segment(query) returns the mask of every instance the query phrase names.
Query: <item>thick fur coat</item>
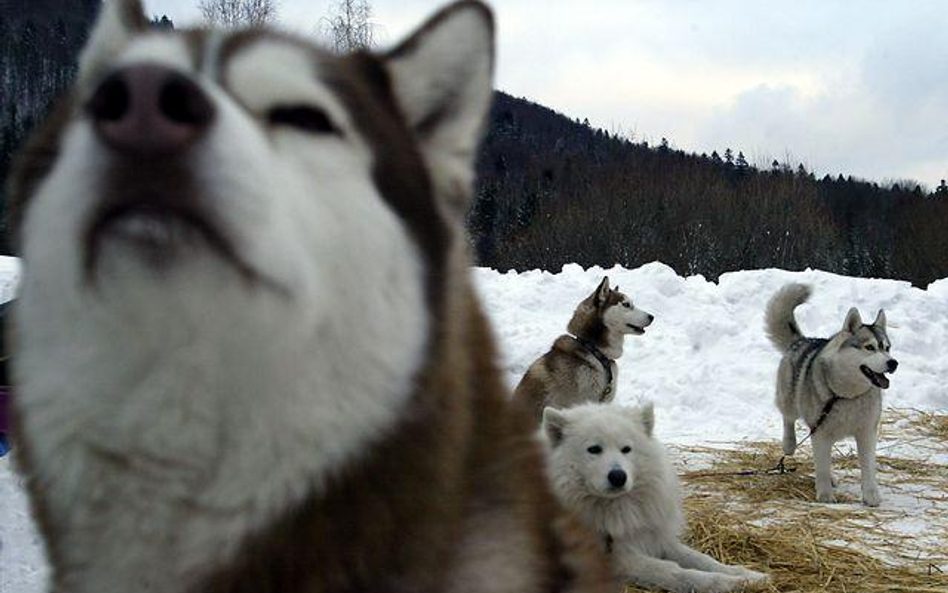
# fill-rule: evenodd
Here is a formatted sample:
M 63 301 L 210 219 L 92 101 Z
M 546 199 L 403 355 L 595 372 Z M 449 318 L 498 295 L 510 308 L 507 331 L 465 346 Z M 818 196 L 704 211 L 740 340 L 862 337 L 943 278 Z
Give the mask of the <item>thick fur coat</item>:
M 872 324 L 864 324 L 856 308 L 850 309 L 839 332 L 826 339 L 804 337 L 794 317 L 794 309 L 808 300 L 811 288 L 802 284 L 789 284 L 776 293 L 768 303 L 765 324 L 769 338 L 783 354 L 777 373 L 776 388 L 776 404 L 783 417 L 783 452 L 792 456 L 797 446 L 795 423 L 798 418 L 803 420 L 811 431 L 816 475 L 816 499 L 821 502 L 835 502 L 834 481 L 831 470 L 832 445 L 845 437 L 855 437 L 861 471 L 862 500 L 867 506 L 879 506 L 881 499 L 877 483 L 875 454 L 882 403 L 882 390 L 890 386 L 886 374 L 896 371 L 898 363 L 890 354 L 891 345 L 886 330 L 886 315 L 881 309 Z
M 514 402 L 530 411 L 539 426 L 545 407 L 564 408 L 587 402 L 610 403 L 615 397 L 619 369 L 616 361 L 622 356 L 625 335 L 642 335 L 654 319 L 652 315 L 634 305 L 630 298 L 609 284 L 609 280 L 606 276 L 593 292 L 578 304 L 568 325 L 569 334 L 559 335 L 548 352 L 532 363 L 514 391 Z
M 496 365 L 493 339 L 470 284 L 462 218 L 470 195 L 474 155 L 492 94 L 493 24 L 490 11 L 478 2 L 460 2 L 442 10 L 392 51 L 336 56 L 298 38 L 262 29 L 152 31 L 137 0 L 108 1 L 82 57 L 78 83 L 17 159 L 9 189 L 24 262 L 22 292 L 14 311 L 15 431 L 18 459 L 47 548 L 55 593 L 298 593 L 374 591 L 500 592 L 605 591 L 607 568 L 592 536 L 563 511 L 549 490 L 529 419 L 512 411 Z
M 541 429 L 549 445 L 548 468 L 556 493 L 567 507 L 578 513 L 584 523 L 595 530 L 610 558 L 616 579 L 622 584 L 631 583 L 642 587 L 683 593 L 737 591 L 746 585 L 766 581 L 766 575 L 738 566 L 727 566 L 681 543 L 679 538 L 683 523 L 680 488 L 672 466 L 659 442 L 652 436 L 654 418 L 652 406 L 629 408 L 616 405 L 584 404 L 564 410 L 546 409 Z

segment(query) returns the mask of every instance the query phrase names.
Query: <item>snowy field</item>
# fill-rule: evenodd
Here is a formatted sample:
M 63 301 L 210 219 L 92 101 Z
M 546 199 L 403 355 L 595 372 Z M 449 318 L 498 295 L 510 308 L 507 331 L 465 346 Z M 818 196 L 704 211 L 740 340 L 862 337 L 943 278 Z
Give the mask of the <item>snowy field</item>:
M 529 364 L 544 352 L 564 329 L 575 305 L 593 290 L 604 274 L 639 306 L 657 317 L 644 336 L 628 338 L 620 366 L 617 401 L 629 404 L 651 399 L 656 405 L 658 437 L 682 451 L 689 447 L 751 441 L 777 441 L 780 433 L 779 417 L 772 404 L 774 375 L 779 356 L 763 335 L 763 310 L 767 300 L 784 282 L 801 281 L 814 285 L 812 301 L 798 309 L 798 321 L 806 334 L 823 337 L 838 330 L 849 306 L 858 306 L 866 321 L 872 321 L 878 308 L 887 310 L 893 355 L 901 363 L 884 398 L 888 407 L 948 412 L 948 392 L 943 383 L 948 374 L 948 280 L 939 281 L 922 290 L 900 281 L 856 279 L 815 271 L 794 273 L 777 270 L 748 271 L 726 274 L 716 284 L 699 277 L 681 278 L 663 264 L 653 263 L 634 270 L 565 267 L 561 273 L 530 272 L 501 274 L 484 268 L 473 272 L 501 345 L 503 368 L 512 387 Z M 0 592 L 5 593 L 39 593 L 45 589 L 45 566 L 17 478 L 11 473 L 8 457 L 0 460 Z M 0 297 L 11 297 L 19 269 L 13 261 L 0 259 Z M 906 525 L 906 532 L 931 531 L 931 525 Z M 907 511 L 914 512 L 913 502 L 894 497 L 892 505 L 905 505 Z
M 588 270 L 570 264 L 557 274 L 538 271 L 502 274 L 486 269 L 475 269 L 475 278 L 504 352 L 503 366 L 513 387 L 531 362 L 547 350 L 556 336 L 564 332 L 575 305 L 593 291 L 604 274 L 639 306 L 657 317 L 644 336 L 626 338 L 624 355 L 619 362 L 617 401 L 626 404 L 650 399 L 656 404 L 657 435 L 666 442 L 701 443 L 718 440 L 779 438 L 781 422 L 773 405 L 773 385 L 780 356 L 763 333 L 763 313 L 768 298 L 787 282 L 807 282 L 815 287 L 810 301 L 797 309 L 797 319 L 805 335 L 823 337 L 839 331 L 848 308 L 858 306 L 865 322 L 871 322 L 879 308 L 886 310 L 893 356 L 901 363 L 885 396 L 886 405 L 928 410 L 948 408 L 948 348 L 948 278 L 921 290 L 901 281 L 851 278 L 819 271 L 791 272 L 773 269 L 727 273 L 716 284 L 698 276 L 683 278 L 661 263 L 652 263 L 633 270 L 592 268 Z

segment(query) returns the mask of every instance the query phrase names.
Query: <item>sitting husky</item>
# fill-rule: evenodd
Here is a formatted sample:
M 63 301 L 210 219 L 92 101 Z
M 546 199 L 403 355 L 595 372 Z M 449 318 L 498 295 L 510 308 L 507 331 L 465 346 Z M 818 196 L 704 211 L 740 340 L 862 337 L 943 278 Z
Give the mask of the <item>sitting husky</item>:
M 652 435 L 654 421 L 652 405 L 630 408 L 616 405 L 584 404 L 563 410 L 547 408 L 543 414 L 542 432 L 548 443 L 548 469 L 555 491 L 565 505 L 576 512 L 584 522 L 596 531 L 611 560 L 615 575 L 622 583 L 683 593 L 731 591 L 767 579 L 766 575 L 742 567 L 725 565 L 679 542 L 679 532 L 683 525 L 680 491 L 675 473 L 660 444 Z
M 60 109 L 30 141 L 12 174 L 11 196 L 19 208 L 24 277 L 14 314 L 15 448 L 52 565 L 53 590 L 61 593 L 418 592 L 601 592 L 609 585 L 608 566 L 592 535 L 562 510 L 543 478 L 542 446 L 526 438 L 531 419 L 514 414 L 495 362 L 495 346 L 470 282 L 462 222 L 470 192 L 476 146 L 492 95 L 492 16 L 482 3 L 464 2 L 449 6 L 391 52 L 334 56 L 299 38 L 264 30 L 150 31 L 138 0 L 109 1 L 82 55 L 78 83 Z
M 563 408 L 586 402 L 611 402 L 615 397 L 618 368 L 615 360 L 622 356 L 624 338 L 626 334 L 642 335 L 654 319 L 653 315 L 635 307 L 630 299 L 616 288 L 609 288 L 609 280 L 606 276 L 593 293 L 579 303 L 568 325 L 569 335 L 562 335 L 556 339 L 551 349 L 531 365 L 514 392 L 515 401 L 532 411 L 538 425 L 545 407 Z
M 791 456 L 796 448 L 795 420 L 801 417 L 811 430 L 816 478 L 816 495 L 819 502 L 835 502 L 831 469 L 831 451 L 834 443 L 849 436 L 855 436 L 861 471 L 863 504 L 878 507 L 880 499 L 876 478 L 875 452 L 881 409 L 881 390 L 889 387 L 888 373 L 894 372 L 899 364 L 890 355 L 890 342 L 886 332 L 886 316 L 881 309 L 872 325 L 864 325 L 856 308 L 850 309 L 840 332 L 827 339 L 807 338 L 801 332 L 794 317 L 794 309 L 808 299 L 811 289 L 807 285 L 789 284 L 776 293 L 769 302 L 766 312 L 766 330 L 771 341 L 784 354 L 777 373 L 776 404 L 783 416 L 783 453 Z

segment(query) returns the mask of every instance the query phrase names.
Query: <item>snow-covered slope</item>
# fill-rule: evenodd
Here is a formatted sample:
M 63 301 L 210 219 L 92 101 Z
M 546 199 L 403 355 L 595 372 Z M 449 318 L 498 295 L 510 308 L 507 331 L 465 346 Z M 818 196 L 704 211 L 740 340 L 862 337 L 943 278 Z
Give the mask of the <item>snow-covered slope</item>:
M 657 316 L 645 336 L 627 338 L 625 354 L 620 361 L 618 401 L 631 403 L 648 398 L 656 403 L 658 437 L 670 444 L 729 442 L 745 439 L 778 439 L 779 421 L 772 402 L 774 375 L 779 356 L 763 335 L 763 312 L 766 301 L 782 284 L 793 281 L 812 283 L 815 290 L 811 301 L 798 309 L 798 321 L 808 335 L 825 336 L 838 330 L 849 307 L 856 305 L 870 321 L 879 307 L 887 310 L 894 355 L 901 363 L 884 398 L 888 406 L 948 410 L 948 351 L 948 279 L 937 282 L 922 291 L 900 281 L 856 279 L 815 271 L 794 273 L 777 270 L 745 271 L 723 275 L 717 284 L 698 277 L 681 278 L 665 265 L 655 262 L 634 270 L 566 267 L 558 274 L 534 271 L 518 274 L 476 269 L 473 273 L 502 347 L 502 364 L 513 387 L 527 367 L 563 331 L 576 303 L 592 291 L 605 273 L 641 307 Z M 46 570 L 18 478 L 10 470 L 8 457 L 0 460 L 0 590 L 4 593 L 40 593 L 44 588 Z M 0 300 L 11 298 L 20 269 L 15 260 L 0 259 Z
M 850 306 L 858 306 L 866 323 L 873 320 L 879 307 L 886 310 L 893 355 L 901 363 L 885 396 L 885 405 L 926 409 L 948 409 L 948 279 L 936 282 L 923 291 L 900 281 L 851 278 L 818 271 L 792 272 L 772 269 L 724 274 L 716 284 L 698 276 L 683 278 L 661 263 L 652 263 L 633 270 L 567 267 L 557 274 L 538 271 L 501 274 L 489 269 L 475 269 L 475 277 L 503 350 L 502 364 L 513 387 L 533 360 L 544 353 L 557 335 L 564 332 L 575 305 L 592 291 L 604 275 L 656 319 L 643 337 L 626 337 L 624 357 L 620 358 L 617 401 L 632 403 L 645 399 L 655 401 L 659 436 L 668 442 L 691 442 L 753 438 L 779 438 L 780 424 L 773 403 L 773 384 L 780 356 L 763 333 L 763 313 L 768 298 L 787 282 L 804 282 L 814 285 L 812 300 L 797 309 L 798 323 L 807 335 L 821 337 L 838 331 Z

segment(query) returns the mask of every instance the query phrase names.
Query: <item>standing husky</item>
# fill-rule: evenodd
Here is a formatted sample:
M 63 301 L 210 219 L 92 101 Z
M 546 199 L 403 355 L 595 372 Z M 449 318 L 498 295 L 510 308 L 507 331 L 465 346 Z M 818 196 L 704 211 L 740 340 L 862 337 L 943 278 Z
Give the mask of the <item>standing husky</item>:
M 642 335 L 654 319 L 653 315 L 635 307 L 630 299 L 616 288 L 610 289 L 608 277 L 604 277 L 597 289 L 577 306 L 567 328 L 571 335 L 560 335 L 550 350 L 530 366 L 514 392 L 515 401 L 531 410 L 539 425 L 545 407 L 563 408 L 586 402 L 611 402 L 615 396 L 618 368 L 615 360 L 622 356 L 625 334 Z
M 890 343 L 886 331 L 886 315 L 881 309 L 872 325 L 863 324 L 857 308 L 850 309 L 840 332 L 828 339 L 807 338 L 802 334 L 794 317 L 794 309 L 808 299 L 812 288 L 801 284 L 789 284 L 776 293 L 769 302 L 766 313 L 766 330 L 771 341 L 784 354 L 777 373 L 776 404 L 783 416 L 783 452 L 791 456 L 796 448 L 795 420 L 801 417 L 811 430 L 816 476 L 816 494 L 819 502 L 835 502 L 831 469 L 831 452 L 834 442 L 853 435 L 856 440 L 861 473 L 863 503 L 869 506 L 879 506 L 880 498 L 876 481 L 876 464 L 875 453 L 881 409 L 881 390 L 890 387 L 885 373 L 894 373 L 899 363 L 889 355 Z
M 494 362 L 494 343 L 470 284 L 462 227 L 477 143 L 491 96 L 492 16 L 483 4 L 465 1 L 446 8 L 390 53 L 334 56 L 301 39 L 264 30 L 151 32 L 138 0 L 108 1 L 82 55 L 77 86 L 22 153 L 9 190 L 20 207 L 24 280 L 14 319 L 16 449 L 50 558 L 55 593 L 305 593 L 354 591 L 485 592 L 603 591 L 609 574 L 593 537 L 561 511 L 544 478 L 542 450 L 529 435 L 529 418 L 513 414 Z
M 584 404 L 566 410 L 546 409 L 543 418 L 543 432 L 549 444 L 548 469 L 557 494 L 566 506 L 577 512 L 584 521 L 598 533 L 612 563 L 615 575 L 621 582 L 682 593 L 731 591 L 767 579 L 766 575 L 738 566 L 725 565 L 679 542 L 679 533 L 683 525 L 680 491 L 675 473 L 660 443 L 652 437 L 654 418 L 652 404 L 637 409 L 614 405 Z

